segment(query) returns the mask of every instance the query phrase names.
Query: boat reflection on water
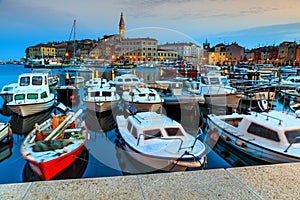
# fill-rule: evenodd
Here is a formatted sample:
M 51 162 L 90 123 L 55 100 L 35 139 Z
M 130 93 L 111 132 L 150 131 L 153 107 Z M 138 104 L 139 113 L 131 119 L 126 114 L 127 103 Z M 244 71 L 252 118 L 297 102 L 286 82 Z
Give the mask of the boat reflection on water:
M 68 167 L 63 171 L 53 178 L 50 180 L 74 179 L 82 177 L 87 167 L 89 158 L 89 153 L 87 149 L 85 147 L 82 152 L 76 160 Z M 28 182 L 39 181 L 44 180 L 40 178 L 40 176 L 33 171 L 28 162 L 27 161 L 23 169 L 23 175 L 22 173 L 23 182 Z
M 12 112 L 6 104 L 6 103 L 5 101 L 1 109 L 0 110 L 0 114 L 5 116 L 9 116 L 12 115 L 13 112 Z
M 254 166 L 257 165 L 267 164 L 261 162 L 255 161 L 240 154 L 233 149 L 229 149 L 226 145 L 221 142 L 218 142 L 213 148 L 213 149 L 216 153 L 233 167 Z
M 115 120 L 112 111 L 101 112 L 101 113 L 88 109 L 86 109 L 85 112 L 85 121 L 88 128 L 90 130 L 97 132 L 105 132 L 111 130 L 115 127 Z
M 13 139 L 11 138 L 9 139 L 4 140 L 6 141 L 1 141 L 0 144 L 0 162 L 1 162 L 6 159 L 10 157 L 12 155 Z
M 201 127 L 203 123 L 203 116 L 198 105 L 196 104 L 192 104 L 191 102 L 190 108 L 187 109 L 185 106 L 179 105 L 171 107 L 172 106 L 166 106 L 164 107 L 166 111 L 168 117 L 169 117 L 180 123 L 182 123 L 181 124 L 185 130 L 191 134 L 197 133 L 199 126 Z
M 16 114 L 13 114 L 11 119 L 10 122 L 13 133 L 20 134 L 26 134 L 33 129 L 34 125 L 37 123 L 39 124 L 43 122 L 51 117 L 51 113 L 53 113 L 55 109 L 53 108 L 55 107 L 51 107 L 51 108 L 41 113 L 26 117 L 23 117 Z

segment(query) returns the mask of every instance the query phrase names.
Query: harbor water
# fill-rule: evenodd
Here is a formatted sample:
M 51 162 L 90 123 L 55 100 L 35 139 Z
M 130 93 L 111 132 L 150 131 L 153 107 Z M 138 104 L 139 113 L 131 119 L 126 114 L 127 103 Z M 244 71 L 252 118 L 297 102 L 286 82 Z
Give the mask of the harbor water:
M 81 101 L 76 106 L 84 109 L 84 118 L 89 130 L 90 138 L 86 144 L 85 149 L 76 162 L 54 179 L 90 178 L 99 177 L 123 176 L 130 174 L 153 173 L 158 172 L 149 169 L 145 166 L 132 160 L 116 143 L 116 116 L 119 112 L 108 112 L 100 114 L 85 108 Z M 21 157 L 20 150 L 20 146 L 26 135 L 33 127 L 35 123 L 40 123 L 49 118 L 54 111 L 55 113 L 55 107 L 36 115 L 24 118 L 11 113 L 4 103 L 3 99 L 0 97 L 0 122 L 10 122 L 13 132 L 12 139 L 4 142 L 0 142 L 0 184 L 9 183 L 17 183 L 40 180 L 38 176 L 33 172 L 27 162 Z M 31 69 L 25 68 L 21 65 L 0 65 L 0 88 L 9 83 L 17 82 L 19 74 L 31 72 Z M 232 158 L 228 159 L 228 154 L 220 155 L 210 149 L 207 155 L 207 164 L 203 169 L 228 168 L 244 164 L 241 163 L 230 162 Z M 168 111 L 168 115 L 173 116 L 188 116 L 177 119 L 183 124 L 184 128 L 196 134 L 200 114 L 198 107 L 193 113 L 183 114 L 184 111 L 175 109 Z M 137 75 L 142 78 L 147 82 L 153 82 L 159 78 L 159 69 L 144 68 L 136 71 Z M 57 74 L 61 76 L 61 81 L 63 81 L 66 71 L 72 71 L 68 69 L 53 69 L 52 73 Z M 84 87 L 79 90 L 79 99 L 83 98 L 85 94 Z M 277 109 L 286 109 L 278 102 L 273 102 Z M 90 73 L 84 72 L 87 74 L 81 74 L 87 80 L 92 77 Z M 99 69 L 101 75 L 106 69 Z M 191 127 L 191 124 L 196 124 L 196 127 Z

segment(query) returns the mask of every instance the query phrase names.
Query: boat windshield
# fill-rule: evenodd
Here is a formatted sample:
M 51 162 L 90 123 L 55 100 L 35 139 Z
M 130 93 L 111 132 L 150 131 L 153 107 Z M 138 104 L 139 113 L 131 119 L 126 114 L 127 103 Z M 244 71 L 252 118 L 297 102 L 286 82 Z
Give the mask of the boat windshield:
M 145 140 L 150 139 L 158 138 L 162 137 L 162 133 L 161 133 L 160 129 L 154 129 L 152 130 L 147 130 L 143 131 L 144 137 Z
M 20 80 L 20 86 L 28 86 L 30 82 L 30 77 L 28 76 L 24 76 L 26 77 L 21 77 Z
M 3 90 L 3 92 L 13 91 L 13 87 L 5 87 Z
M 32 85 L 42 85 L 42 77 L 40 76 L 33 76 L 32 79 Z
M 214 85 L 220 84 L 219 79 L 218 77 L 214 77 L 210 78 L 210 82 L 213 86 Z
M 113 96 L 111 95 L 113 94 L 109 91 L 103 91 L 102 94 L 102 96 L 107 97 Z
M 286 131 L 285 134 L 287 139 L 289 143 L 300 143 L 300 140 L 295 140 L 296 137 L 300 137 L 300 130 L 293 130 L 291 131 Z
M 173 128 L 165 128 L 165 130 L 169 137 L 170 136 L 183 136 L 184 135 L 180 129 L 175 127 Z
M 222 84 L 225 85 L 229 85 L 228 79 L 226 77 L 222 77 L 221 80 Z

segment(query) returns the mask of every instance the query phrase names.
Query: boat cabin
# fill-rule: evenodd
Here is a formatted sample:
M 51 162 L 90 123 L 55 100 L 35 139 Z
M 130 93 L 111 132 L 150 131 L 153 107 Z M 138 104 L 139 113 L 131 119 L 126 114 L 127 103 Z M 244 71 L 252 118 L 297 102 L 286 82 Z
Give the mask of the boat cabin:
M 126 74 L 119 76 L 115 77 L 115 84 L 119 85 L 122 84 L 137 84 L 141 83 L 141 81 L 137 76 L 130 74 Z
M 111 87 L 107 86 L 104 87 L 99 86 L 95 87 L 92 87 L 88 88 L 88 98 L 94 98 L 96 100 L 99 98 L 108 98 L 112 99 L 111 98 L 116 96 L 117 95 L 115 87 Z
M 95 78 L 93 79 L 88 80 L 85 84 L 86 87 L 103 86 L 105 86 L 109 85 L 107 81 L 107 79 L 103 78 Z
M 127 122 L 127 129 L 130 134 L 137 140 L 137 145 L 147 141 L 148 144 L 151 140 L 158 141 L 154 139 L 158 139 L 173 140 L 178 141 L 179 146 L 175 145 L 178 151 L 183 147 L 183 141 L 179 138 L 185 136 L 185 132 L 180 124 L 173 120 L 160 114 L 153 112 L 142 112 L 136 114 L 131 117 L 128 117 Z
M 163 102 L 163 100 L 155 89 L 153 89 L 145 87 L 146 88 L 135 88 L 131 89 L 127 92 L 124 92 L 123 95 L 123 99 L 129 101 L 145 103 L 147 102 L 151 103 L 152 102 Z
M 235 133 L 238 133 L 241 138 L 246 138 L 250 139 L 253 143 L 261 143 L 267 146 L 274 148 L 283 148 L 287 151 L 293 149 L 289 147 L 292 145 L 293 147 L 300 148 L 300 119 L 293 115 L 276 111 L 271 111 L 268 113 L 256 113 L 252 112 L 251 115 L 244 115 L 244 117 L 236 118 L 238 117 L 226 117 L 221 120 L 237 128 Z
M 220 74 L 214 73 L 208 73 L 207 75 L 203 75 L 198 78 L 198 82 L 199 80 L 202 84 L 209 85 L 221 85 L 228 86 L 230 85 L 228 80 L 227 77 Z
M 236 93 L 236 89 L 230 86 L 229 82 L 226 76 L 222 76 L 221 74 L 215 73 L 209 73 L 206 75 L 201 75 L 198 79 L 198 81 L 193 81 L 190 83 L 190 87 L 188 90 L 191 92 L 202 95 L 221 94 L 229 94 Z
M 18 86 L 22 87 L 25 86 L 36 87 L 34 88 L 46 87 L 44 86 L 48 87 L 48 74 L 44 73 L 27 73 L 25 74 L 19 75 L 18 82 Z
M 13 99 L 15 101 L 23 101 L 27 100 L 32 101 L 41 100 L 49 98 L 50 94 L 50 92 L 48 82 L 48 74 L 44 73 L 25 73 L 27 74 L 23 74 L 19 75 L 18 82 L 18 86 L 15 91 Z

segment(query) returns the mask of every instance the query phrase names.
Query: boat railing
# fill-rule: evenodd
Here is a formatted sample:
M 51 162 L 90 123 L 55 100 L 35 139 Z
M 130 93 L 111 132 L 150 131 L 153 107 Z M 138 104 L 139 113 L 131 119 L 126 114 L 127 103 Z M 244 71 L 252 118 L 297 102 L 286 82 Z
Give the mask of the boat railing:
M 289 145 L 284 151 L 285 152 L 287 152 L 290 147 L 295 143 L 296 143 L 300 142 L 300 136 L 296 136 L 298 137 L 295 137 L 291 143 Z
M 163 140 L 171 140 L 169 141 L 174 140 L 179 140 L 180 142 L 179 149 L 178 147 L 178 152 L 182 149 L 183 149 L 185 148 L 182 148 L 183 142 L 184 141 L 180 138 L 174 137 L 176 138 L 165 138 L 152 135 L 144 134 L 140 134 L 137 141 L 137 147 L 139 144 L 141 136 L 145 136 L 145 137 L 158 139 Z
M 284 120 L 268 115 L 269 114 L 266 114 L 261 113 L 259 114 L 267 117 L 266 120 L 270 120 L 268 119 L 271 118 L 279 121 L 279 123 L 277 124 L 282 125 L 282 121 Z M 256 117 L 258 115 L 257 111 L 256 113 Z

